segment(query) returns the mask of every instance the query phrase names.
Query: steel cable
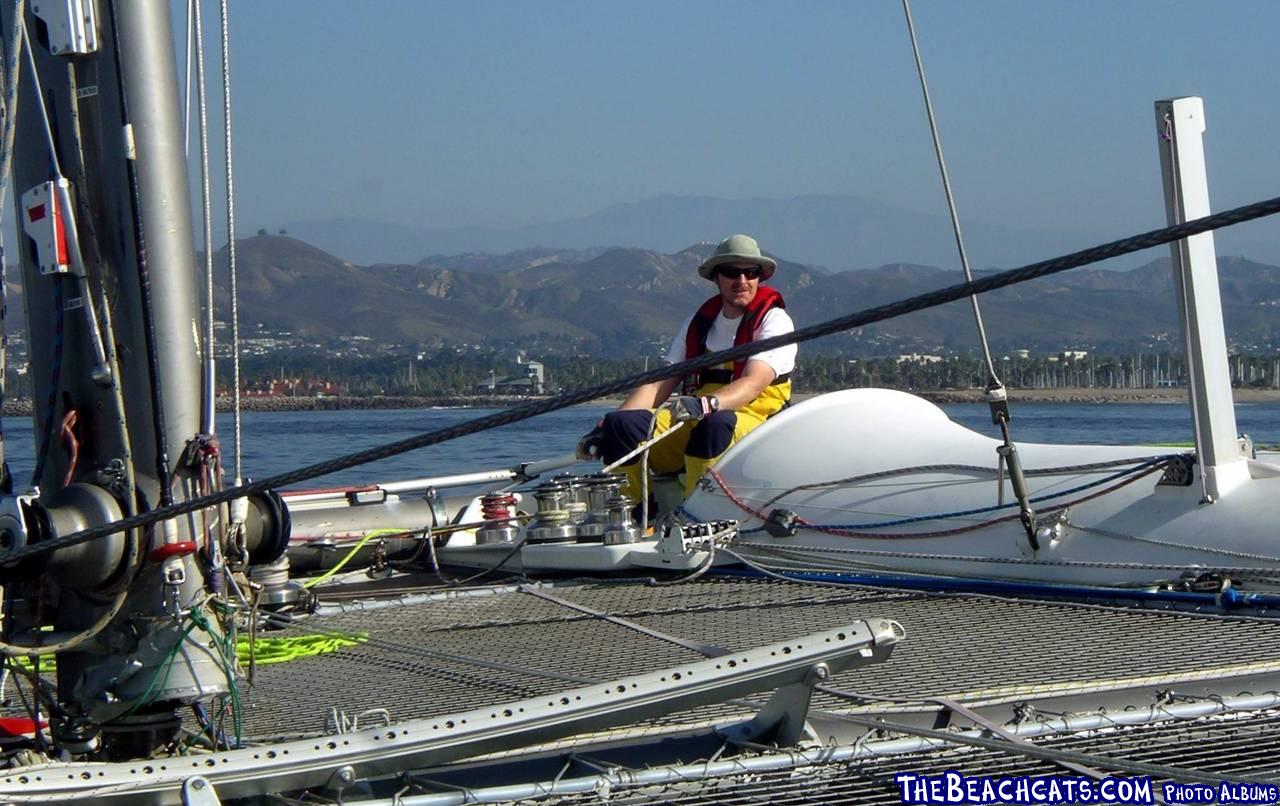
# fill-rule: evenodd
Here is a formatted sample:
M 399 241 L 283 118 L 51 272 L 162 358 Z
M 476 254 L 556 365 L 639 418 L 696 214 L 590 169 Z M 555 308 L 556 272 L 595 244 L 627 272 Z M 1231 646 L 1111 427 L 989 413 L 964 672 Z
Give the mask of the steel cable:
M 956 205 L 944 157 L 938 128 L 930 96 L 913 20 L 908 0 L 902 0 L 903 11 L 912 48 L 934 148 L 959 258 L 965 279 L 971 282 L 973 277 L 963 239 Z M 1003 387 L 994 365 L 976 292 L 970 298 L 972 311 L 988 377 L 988 383 L 991 388 Z
M 225 154 L 226 212 L 228 232 L 228 276 L 232 337 L 232 386 L 234 433 L 234 458 L 235 480 L 238 485 L 243 477 L 242 464 L 242 444 L 240 339 L 237 267 L 236 259 L 234 174 L 233 165 L 231 85 L 229 46 L 229 16 L 227 0 L 220 0 L 221 47 L 223 92 Z M 207 251 L 211 245 L 206 244 Z
M 646 383 L 677 377 L 761 352 L 863 326 L 1064 271 L 1280 212 L 1280 196 L 1172 226 L 1161 228 L 1065 255 L 857 312 L 785 334 L 720 351 L 590 387 L 531 402 L 444 428 L 307 466 L 195 499 L 163 506 L 149 512 L 16 549 L 0 560 L 0 566 L 10 566 L 23 560 L 93 540 L 127 529 L 151 525 L 163 520 L 404 453 L 496 427 L 512 424 L 549 412 L 590 401 Z

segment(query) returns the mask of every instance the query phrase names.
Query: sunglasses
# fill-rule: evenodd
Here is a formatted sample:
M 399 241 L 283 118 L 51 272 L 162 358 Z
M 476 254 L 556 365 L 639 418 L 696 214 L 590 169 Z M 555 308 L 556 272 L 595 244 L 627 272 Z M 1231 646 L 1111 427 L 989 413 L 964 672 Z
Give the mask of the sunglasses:
M 762 273 L 760 267 L 754 266 L 747 268 L 722 266 L 717 268 L 717 273 L 722 277 L 729 279 L 736 279 L 743 277 L 749 280 L 755 280 L 760 278 Z

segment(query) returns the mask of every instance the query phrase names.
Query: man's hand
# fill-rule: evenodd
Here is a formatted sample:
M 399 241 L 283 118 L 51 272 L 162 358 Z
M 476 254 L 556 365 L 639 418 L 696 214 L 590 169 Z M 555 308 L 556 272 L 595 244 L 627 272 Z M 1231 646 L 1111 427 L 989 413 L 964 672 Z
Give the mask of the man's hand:
M 672 404 L 672 418 L 674 422 L 696 422 L 719 410 L 719 399 L 712 395 L 710 396 L 680 396 Z
M 603 421 L 601 421 L 587 434 L 578 442 L 575 451 L 576 458 L 583 461 L 591 461 L 600 459 L 603 440 Z

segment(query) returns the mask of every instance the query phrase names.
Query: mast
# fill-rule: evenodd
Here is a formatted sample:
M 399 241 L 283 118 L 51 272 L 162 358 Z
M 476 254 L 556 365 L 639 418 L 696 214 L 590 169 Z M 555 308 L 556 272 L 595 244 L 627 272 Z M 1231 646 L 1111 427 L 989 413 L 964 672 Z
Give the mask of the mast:
M 1202 491 L 1205 503 L 1212 503 L 1249 478 L 1249 470 L 1239 447 L 1213 234 L 1206 232 L 1171 244 L 1176 302 L 1186 347 L 1188 383 Z M 1156 101 L 1155 108 L 1168 223 L 1174 225 L 1211 214 L 1203 145 L 1205 126 L 1203 102 L 1198 96 Z
M 191 214 L 168 4 L 135 0 L 69 0 L 36 4 L 20 19 L 8 3 L 0 12 L 3 41 L 24 41 L 12 179 L 22 230 L 20 249 L 29 333 L 37 455 L 36 490 L 0 500 L 0 550 L 20 548 L 198 495 L 211 479 L 220 484 L 217 443 L 200 432 L 201 387 Z M 17 566 L 0 567 L 7 607 L 3 639 L 6 654 L 57 655 L 59 713 L 52 727 L 56 748 L 79 756 L 116 758 L 146 755 L 177 733 L 177 707 L 227 693 L 234 685 L 234 659 L 228 656 L 227 552 L 270 562 L 287 541 L 286 526 L 269 501 L 254 507 L 243 543 L 229 533 L 224 512 L 216 510 L 32 557 Z M 52 614 L 34 603 L 53 598 Z

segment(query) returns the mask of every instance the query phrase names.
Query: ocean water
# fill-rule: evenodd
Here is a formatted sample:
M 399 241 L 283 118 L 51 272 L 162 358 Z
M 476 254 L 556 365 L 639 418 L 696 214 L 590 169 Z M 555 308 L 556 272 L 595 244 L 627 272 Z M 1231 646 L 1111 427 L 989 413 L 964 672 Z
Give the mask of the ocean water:
M 491 414 L 495 409 L 451 409 L 249 412 L 242 415 L 244 472 L 248 478 L 264 477 Z M 570 453 L 577 441 L 610 407 L 602 405 L 581 405 L 319 478 L 302 486 L 315 487 L 398 480 L 503 468 Z M 1014 441 L 1089 444 L 1143 444 L 1190 443 L 1193 439 L 1189 408 L 1181 403 L 1018 403 L 1012 404 Z M 7 418 L 4 422 L 5 455 L 20 487 L 28 482 L 33 465 L 32 428 L 30 418 Z M 1252 436 L 1258 445 L 1280 443 L 1280 403 L 1237 404 L 1236 413 L 1239 430 Z M 952 404 L 941 407 L 959 424 L 998 437 L 984 404 Z M 224 445 L 226 467 L 230 473 L 233 425 L 230 415 L 219 415 L 218 424 Z

